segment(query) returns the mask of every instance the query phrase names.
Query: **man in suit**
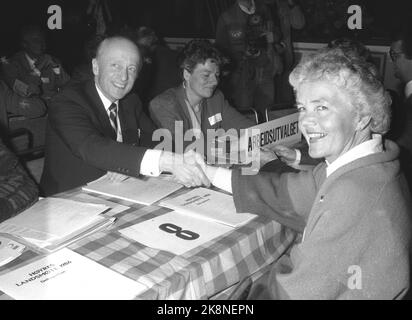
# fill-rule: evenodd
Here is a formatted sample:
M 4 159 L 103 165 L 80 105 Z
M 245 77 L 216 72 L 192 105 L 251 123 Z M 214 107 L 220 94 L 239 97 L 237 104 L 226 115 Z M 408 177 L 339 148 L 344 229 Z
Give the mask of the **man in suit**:
M 210 184 L 202 170 L 203 160 L 198 154 L 176 155 L 167 151 L 147 149 L 153 146 L 151 138 L 154 126 L 148 117 L 143 113 L 139 98 L 134 94 L 127 95 L 132 88 L 141 65 L 141 57 L 137 46 L 131 41 L 123 37 L 112 37 L 104 40 L 98 47 L 96 57 L 92 61 L 94 79 L 74 86 L 68 87 L 53 99 L 49 113 L 46 141 L 46 158 L 40 185 L 45 195 L 50 195 L 82 185 L 103 175 L 108 171 L 133 176 L 139 176 L 139 174 L 156 176 L 163 171 L 172 172 L 176 180 L 187 186 Z

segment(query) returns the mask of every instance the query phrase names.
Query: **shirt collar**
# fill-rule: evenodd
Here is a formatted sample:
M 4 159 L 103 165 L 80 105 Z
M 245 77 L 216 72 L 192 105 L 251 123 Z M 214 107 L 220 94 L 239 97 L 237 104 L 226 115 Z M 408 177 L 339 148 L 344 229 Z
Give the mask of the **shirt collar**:
M 241 4 L 239 4 L 240 9 L 244 12 L 249 15 L 254 14 L 256 10 L 255 2 L 252 0 L 252 5 L 250 9 L 249 9 L 245 6 Z
M 404 91 L 405 95 L 406 100 L 412 93 L 412 80 L 410 80 L 410 81 L 406 83 Z
M 95 86 L 97 90 L 99 96 L 107 112 L 110 112 L 108 111 L 112 103 L 102 92 L 99 88 L 95 82 Z M 118 108 L 118 101 L 114 101 L 114 102 Z
M 335 171 L 341 167 L 347 164 L 365 156 L 383 151 L 382 140 L 381 135 L 377 134 L 373 134 L 371 139 L 360 144 L 351 149 L 339 157 L 334 161 L 330 164 L 326 161 L 327 166 L 326 173 L 327 177 Z

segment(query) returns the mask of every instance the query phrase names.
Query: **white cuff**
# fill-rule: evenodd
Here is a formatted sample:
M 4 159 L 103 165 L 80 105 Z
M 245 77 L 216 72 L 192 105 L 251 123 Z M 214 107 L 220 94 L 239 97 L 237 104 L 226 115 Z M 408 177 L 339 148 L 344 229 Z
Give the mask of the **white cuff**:
M 230 193 L 232 193 L 232 187 L 231 182 L 232 174 L 232 170 L 224 168 L 219 167 L 216 172 L 215 176 L 213 178 L 212 184 L 221 189 L 226 191 Z
M 144 175 L 153 176 L 158 176 L 160 175 L 160 171 L 159 167 L 160 157 L 162 153 L 162 150 L 154 150 L 150 149 L 145 152 L 140 165 L 140 174 Z
M 301 160 L 301 154 L 300 150 L 296 149 L 294 149 L 296 154 L 296 158 L 292 165 L 299 165 Z

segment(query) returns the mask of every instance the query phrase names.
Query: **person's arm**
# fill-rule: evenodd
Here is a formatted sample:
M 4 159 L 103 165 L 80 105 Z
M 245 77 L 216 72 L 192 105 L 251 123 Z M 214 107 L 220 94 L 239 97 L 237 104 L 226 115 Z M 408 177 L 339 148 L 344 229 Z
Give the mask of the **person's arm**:
M 269 172 L 260 173 L 256 175 L 242 175 L 242 170 L 232 170 L 207 166 L 206 171 L 207 176 L 213 185 L 233 194 L 236 210 L 241 213 L 246 212 L 267 216 L 299 232 L 303 232 L 309 212 L 315 196 L 316 189 L 315 182 L 312 171 L 308 172 L 294 173 L 287 173 L 281 174 Z
M 261 172 L 256 175 L 247 175 L 241 170 L 233 170 L 232 175 L 232 190 L 237 211 L 240 212 L 248 212 L 257 214 L 267 216 L 297 231 L 302 232 L 305 226 L 307 217 L 316 194 L 316 184 L 312 170 L 295 173 L 287 173 Z
M 19 163 L 17 157 L 6 148 L 0 140 L 0 222 L 5 220 L 19 213 L 35 203 L 38 199 L 38 188 Z
M 273 151 L 279 158 L 282 161 L 290 166 L 295 167 L 299 165 L 312 165 L 314 166 L 318 164 L 324 160 L 322 159 L 315 159 L 309 156 L 307 147 L 300 149 L 292 148 L 282 145 L 277 145 L 273 147 Z
M 69 98 L 64 94 L 60 94 L 53 99 L 50 110 L 49 117 L 50 124 L 73 154 L 77 156 L 90 165 L 101 169 L 107 171 L 115 172 L 132 176 L 139 176 L 141 173 L 141 165 L 147 153 L 162 152 L 158 150 L 150 150 L 145 147 L 126 144 L 117 142 L 103 135 L 94 125 L 82 106 L 77 102 Z M 192 186 L 204 184 L 208 185 L 209 183 L 202 170 L 198 170 L 201 166 L 201 162 L 197 156 L 191 155 L 180 155 L 176 156 L 169 152 L 163 152 L 155 158 L 159 162 L 151 162 L 153 168 L 158 170 L 153 174 L 155 175 L 163 171 L 171 172 L 175 177 L 176 181 L 188 186 Z

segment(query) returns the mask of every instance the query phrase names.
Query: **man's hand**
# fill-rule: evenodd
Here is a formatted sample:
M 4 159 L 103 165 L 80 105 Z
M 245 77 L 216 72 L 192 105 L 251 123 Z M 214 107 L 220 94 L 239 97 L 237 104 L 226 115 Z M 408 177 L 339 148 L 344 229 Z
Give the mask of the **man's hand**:
M 260 168 L 261 167 L 265 165 L 265 164 L 269 162 L 277 159 L 277 157 L 274 151 L 263 148 L 259 148 L 261 149 L 255 149 L 257 150 L 252 152 L 257 153 L 255 154 L 259 153 Z
M 195 152 L 191 150 L 191 151 L 185 153 L 184 155 L 163 151 L 160 160 L 160 171 L 165 172 L 163 171 L 170 172 L 173 174 L 175 180 L 180 183 L 187 187 L 191 187 L 204 185 L 208 187 L 210 186 L 210 180 L 205 176 L 206 165 L 203 158 L 200 154 Z

